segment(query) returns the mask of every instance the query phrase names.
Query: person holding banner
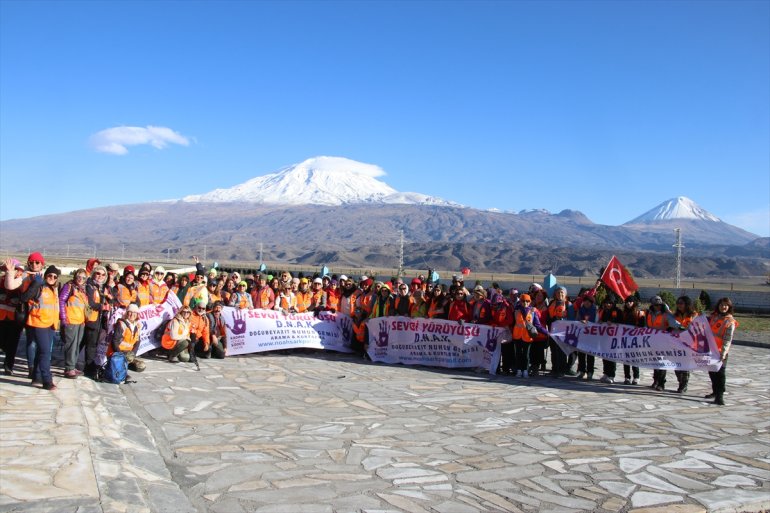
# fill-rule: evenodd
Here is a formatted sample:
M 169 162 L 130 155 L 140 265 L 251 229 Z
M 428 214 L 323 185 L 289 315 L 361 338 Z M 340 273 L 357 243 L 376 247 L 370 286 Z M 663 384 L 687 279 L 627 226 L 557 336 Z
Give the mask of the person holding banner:
M 597 322 L 598 316 L 598 312 L 594 303 L 595 289 L 592 289 L 594 294 L 586 293 L 582 296 L 582 300 L 576 314 L 576 320 L 580 321 L 584 323 L 589 322 Z M 595 367 L 595 356 L 578 351 L 578 373 L 581 380 L 592 380 Z
M 139 305 L 139 301 L 134 272 L 135 268 L 130 265 L 124 268 L 123 274 L 117 287 L 116 301 L 118 306 L 122 308 L 126 308 L 131 304 Z
M 165 269 L 161 266 L 157 266 L 154 271 L 152 280 L 150 284 L 150 300 L 152 304 L 158 305 L 164 302 L 169 291 L 169 285 L 163 280 L 166 274 Z
M 86 308 L 88 304 L 85 287 L 87 278 L 86 270 L 81 268 L 76 270 L 74 279 L 63 286 L 59 294 L 59 310 L 61 330 L 61 337 L 64 343 L 64 378 L 75 379 L 82 374 L 76 367 L 83 337 L 86 319 Z
M 436 284 L 432 290 L 428 302 L 427 317 L 431 319 L 448 319 L 448 302 L 443 289 L 444 285 Z
M 222 316 L 223 303 L 218 301 L 213 304 L 211 312 L 208 315 L 210 327 L 210 344 L 208 353 L 201 354 L 203 358 L 208 358 L 213 357 L 218 359 L 222 359 L 226 356 L 227 348 L 226 327 L 224 319 Z
M 650 299 L 650 306 L 645 315 L 645 319 L 646 327 L 661 330 L 669 331 L 677 327 L 677 323 L 660 296 L 656 295 Z M 655 369 L 653 372 L 653 382 L 650 388 L 660 391 L 665 391 L 666 375 L 666 370 Z
M 603 302 L 603 304 L 598 316 L 598 322 L 603 323 L 618 323 L 621 316 L 621 312 L 616 306 L 612 293 L 608 292 Z M 613 384 L 616 372 L 617 365 L 615 361 L 602 358 L 603 374 L 600 380 L 603 383 Z
M 86 319 L 82 344 L 85 349 L 85 360 L 84 375 L 95 380 L 97 368 L 95 361 L 99 337 L 109 309 L 109 299 L 105 293 L 107 278 L 107 268 L 97 264 L 92 271 L 91 276 L 86 282 L 85 290 L 88 304 L 86 311 Z
M 324 295 L 323 304 L 325 304 L 325 309 L 335 314 L 340 308 L 342 294 L 339 285 L 339 281 L 336 279 L 331 279 L 328 287 L 323 291 Z
M 247 292 L 247 282 L 242 280 L 238 284 L 237 290 L 232 294 L 230 299 L 229 306 L 236 307 L 240 309 L 253 309 L 252 298 Z
M 693 319 L 700 314 L 694 310 L 692 298 L 685 295 L 678 298 L 676 302 L 676 308 L 674 313 L 674 317 L 680 330 L 686 330 Z M 677 393 L 683 393 L 687 391 L 690 374 L 690 371 L 684 371 L 674 370 L 678 383 Z
M 521 371 L 521 376 L 525 378 L 529 377 L 528 369 L 530 348 L 534 338 L 539 333 L 549 336 L 547 330 L 543 328 L 533 306 L 531 306 L 531 298 L 529 294 L 522 294 L 519 299 L 519 303 L 514 310 L 513 342 L 515 350 L 515 360 L 514 377 Z
M 371 304 L 371 311 L 369 315 L 369 318 L 383 317 L 393 315 L 393 301 L 391 295 L 391 290 L 387 284 L 382 284 L 379 289 L 375 299 Z
M 721 356 L 722 365 L 717 372 L 709 372 L 709 376 L 712 384 L 712 393 L 705 396 L 708 399 L 714 398 L 714 404 L 721 405 L 725 405 L 723 397 L 726 389 L 726 363 L 733 339 L 735 329 L 738 327 L 738 323 L 733 316 L 733 304 L 729 298 L 723 297 L 718 301 L 714 310 L 709 318 L 709 323 Z
M 208 316 L 206 313 L 206 303 L 198 303 L 193 310 L 190 319 L 190 337 L 191 351 L 196 351 L 196 354 L 206 358 L 210 357 L 211 349 L 210 324 Z
M 454 299 L 449 306 L 448 320 L 453 321 L 457 321 L 460 323 L 472 321 L 472 310 L 466 298 L 466 291 L 464 287 L 455 287 L 454 292 Z
M 644 314 L 639 308 L 638 298 L 630 294 L 625 300 L 620 319 L 621 324 L 637 327 L 645 327 L 645 318 Z M 640 367 L 624 364 L 624 385 L 638 385 L 640 376 Z
M 262 273 L 258 275 L 257 286 L 251 291 L 253 307 L 256 309 L 272 310 L 275 305 L 275 295 L 272 289 L 267 282 L 267 276 Z
M 548 306 L 545 317 L 547 329 L 550 331 L 553 323 L 559 320 L 574 320 L 575 316 L 575 311 L 572 303 L 568 300 L 566 287 L 559 286 L 554 290 L 553 299 Z M 551 363 L 552 369 L 551 373 L 553 377 L 558 378 L 564 377 L 568 370 L 567 356 L 553 338 L 549 337 L 549 346 L 551 350 Z

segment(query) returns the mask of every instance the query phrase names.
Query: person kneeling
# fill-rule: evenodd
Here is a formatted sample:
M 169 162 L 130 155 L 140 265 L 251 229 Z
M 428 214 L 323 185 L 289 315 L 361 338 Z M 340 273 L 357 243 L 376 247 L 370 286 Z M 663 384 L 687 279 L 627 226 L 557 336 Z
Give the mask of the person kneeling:
M 226 355 L 227 343 L 224 318 L 222 316 L 223 303 L 217 300 L 213 305 L 211 312 L 208 314 L 210 335 L 210 343 L 208 352 L 201 355 L 205 358 L 213 357 L 219 359 L 223 359 Z
M 112 347 L 114 352 L 124 352 L 129 370 L 136 372 L 143 372 L 147 365 L 135 355 L 139 345 L 139 325 L 137 321 L 139 312 L 139 308 L 136 304 L 132 304 L 127 307 L 123 317 L 116 322 L 113 331 Z
M 188 351 L 190 344 L 190 318 L 192 311 L 188 306 L 184 306 L 178 311 L 176 315 L 167 325 L 161 341 L 162 347 L 168 351 L 168 361 L 174 363 L 180 361 L 186 362 L 190 361 L 190 355 Z

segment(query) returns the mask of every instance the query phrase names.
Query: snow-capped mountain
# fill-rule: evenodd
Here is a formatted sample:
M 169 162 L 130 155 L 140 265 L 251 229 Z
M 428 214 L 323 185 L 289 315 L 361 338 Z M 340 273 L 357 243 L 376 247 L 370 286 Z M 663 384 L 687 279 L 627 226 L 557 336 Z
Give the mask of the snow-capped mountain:
M 336 205 L 364 203 L 410 204 L 448 206 L 462 206 L 439 198 L 411 192 L 399 192 L 377 178 L 386 174 L 379 166 L 338 157 L 319 156 L 279 170 L 274 173 L 257 177 L 228 189 L 216 189 L 206 194 L 185 196 L 182 201 L 191 202 L 248 202 L 278 204 L 305 204 Z
M 627 225 L 679 219 L 698 220 L 720 222 L 721 220 L 709 212 L 698 205 L 692 200 L 684 196 L 680 196 L 666 201 L 645 213 L 625 223 Z

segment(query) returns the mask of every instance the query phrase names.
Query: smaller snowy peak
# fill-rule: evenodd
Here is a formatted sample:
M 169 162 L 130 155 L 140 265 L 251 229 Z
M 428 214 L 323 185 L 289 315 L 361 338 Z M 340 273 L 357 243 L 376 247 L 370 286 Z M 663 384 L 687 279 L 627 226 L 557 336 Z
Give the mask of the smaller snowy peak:
M 636 224 L 679 219 L 700 220 L 720 222 L 721 220 L 706 210 L 701 207 L 692 200 L 684 196 L 680 196 L 666 201 L 638 217 L 624 224 Z
M 422 204 L 448 206 L 460 206 L 448 201 L 418 193 L 399 192 L 377 178 L 386 174 L 379 166 L 339 157 L 319 156 L 281 169 L 273 173 L 257 177 L 228 189 L 216 189 L 206 194 L 185 196 L 182 200 L 188 202 L 250 202 L 280 204 L 306 204 L 337 205 L 361 203 Z

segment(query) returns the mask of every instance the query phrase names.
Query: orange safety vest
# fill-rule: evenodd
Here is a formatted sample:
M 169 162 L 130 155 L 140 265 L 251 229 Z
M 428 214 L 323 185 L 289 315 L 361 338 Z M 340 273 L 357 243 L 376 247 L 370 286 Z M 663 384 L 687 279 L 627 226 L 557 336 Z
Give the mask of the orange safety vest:
M 139 305 L 140 307 L 148 305 L 151 303 L 151 287 L 152 285 L 150 281 L 145 285 L 140 280 L 137 284 L 137 297 L 139 301 Z
M 646 314 L 646 323 L 648 328 L 653 328 L 663 330 L 667 328 L 666 312 L 662 311 L 656 315 L 652 311 L 648 310 Z
M 286 296 L 282 293 L 279 298 L 279 308 L 289 311 L 292 308 L 297 308 L 297 300 L 296 295 L 292 294 L 290 296 Z
M 437 301 L 432 298 L 430 302 L 430 305 L 428 309 L 427 316 L 432 319 L 445 315 L 446 310 L 445 309 L 445 304 L 439 305 Z
M 366 293 L 362 291 L 358 296 L 356 300 L 356 307 L 361 308 L 367 315 L 371 314 L 373 300 L 376 295 L 374 292 Z
M 338 289 L 335 293 L 331 289 L 326 292 L 326 308 L 329 310 L 339 310 L 340 304 L 341 295 Z
M 48 285 L 43 285 L 38 300 L 29 300 L 30 309 L 27 321 L 27 326 L 38 328 L 45 328 L 52 327 L 58 331 L 60 322 L 59 315 L 59 304 L 57 292 Z
M 137 292 L 136 288 L 129 288 L 123 284 L 119 284 L 117 288 L 118 290 L 118 295 L 117 299 L 120 306 L 127 307 L 131 304 L 137 302 Z
M 177 340 L 172 339 L 171 335 L 171 331 L 176 324 L 177 330 L 177 336 L 179 340 L 183 339 L 186 331 L 187 331 L 189 339 L 189 331 L 185 328 L 185 323 L 176 319 L 172 319 L 167 325 L 162 338 L 161 343 L 162 347 L 168 350 L 172 349 L 176 346 Z
M 70 294 L 65 306 L 65 317 L 69 325 L 79 325 L 84 324 L 86 320 L 85 316 L 85 312 L 88 302 L 85 293 L 75 288 Z
M 119 319 L 118 322 L 123 324 L 122 338 L 119 343 L 118 349 L 122 352 L 131 351 L 138 341 L 140 336 L 138 324 L 131 325 L 126 319 Z M 108 347 L 108 356 L 114 352 L 113 346 L 111 343 Z
M 15 310 L 18 303 L 18 298 L 20 294 L 20 290 L 18 288 L 15 290 L 7 290 L 4 285 L 4 279 L 0 279 L 0 321 L 11 321 L 15 320 Z
M 713 315 L 709 317 L 709 323 L 712 331 L 719 351 L 721 352 L 723 347 L 725 334 L 730 325 L 734 325 L 736 329 L 738 327 L 738 323 L 733 316 L 728 314 L 727 316 Z
M 300 291 L 295 292 L 296 302 L 296 308 L 298 313 L 302 313 L 308 311 L 311 305 L 312 297 L 312 291 L 308 290 L 304 292 Z
M 679 312 L 676 312 L 674 316 L 676 320 L 680 323 L 683 328 L 687 328 L 692 321 L 697 315 L 697 313 L 695 313 L 689 316 L 685 317 L 685 315 Z
M 362 322 L 358 324 L 353 321 L 353 329 L 354 335 L 357 341 L 361 343 L 365 343 L 366 322 Z
M 207 351 L 210 343 L 210 328 L 208 316 L 206 314 L 200 315 L 194 311 L 191 316 L 190 325 L 190 333 L 195 335 L 204 343 L 204 351 Z
M 157 283 L 153 280 L 150 284 L 150 301 L 154 304 L 160 304 L 164 302 L 169 291 L 168 285 L 164 282 Z
M 512 324 L 513 316 L 509 305 L 504 304 L 502 307 L 498 308 L 493 307 L 491 311 L 492 320 L 490 325 L 497 327 L 508 327 Z
M 97 321 L 100 313 L 99 308 L 95 308 L 87 315 L 86 322 L 93 322 Z M 95 286 L 93 289 L 94 294 L 93 298 L 93 302 L 96 303 L 101 304 L 101 294 Z M 87 301 L 90 298 L 86 297 Z M 88 301 L 85 305 L 88 306 Z
M 340 305 L 339 311 L 352 317 L 354 315 L 358 292 L 355 291 L 348 296 L 340 295 L 339 301 Z
M 515 312 L 515 322 L 513 332 L 513 340 L 521 340 L 528 343 L 533 341 L 533 339 L 529 334 L 526 328 L 526 323 L 532 324 L 534 313 L 531 308 L 527 310 L 526 318 L 518 308 Z
M 414 306 L 414 298 L 411 296 L 405 296 L 397 295 L 394 301 L 394 312 L 399 312 L 398 308 L 400 305 L 401 301 L 407 300 L 408 304 L 406 316 L 411 316 L 412 311 Z
M 315 309 L 319 308 L 322 302 L 324 293 L 323 289 L 322 289 L 315 292 L 311 291 L 310 300 L 310 306 Z
M 265 286 L 264 288 L 258 289 L 255 288 L 252 294 L 253 305 L 255 309 L 267 309 L 271 308 L 270 305 L 271 294 L 272 290 L 269 286 Z

